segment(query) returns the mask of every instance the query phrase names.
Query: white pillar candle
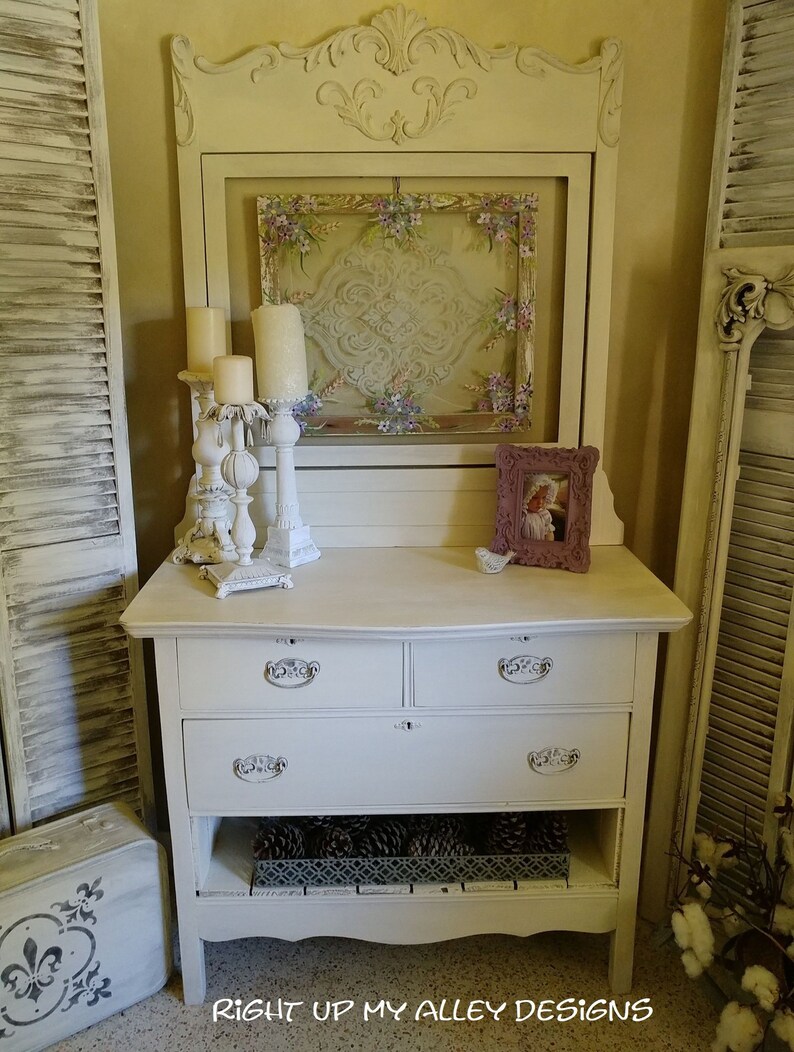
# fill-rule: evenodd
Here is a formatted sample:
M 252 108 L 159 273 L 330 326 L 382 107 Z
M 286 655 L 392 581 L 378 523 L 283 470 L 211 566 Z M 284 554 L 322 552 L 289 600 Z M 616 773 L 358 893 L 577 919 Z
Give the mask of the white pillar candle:
M 251 313 L 255 342 L 259 398 L 266 402 L 270 400 L 301 401 L 308 392 L 307 366 L 303 326 L 298 308 L 292 304 L 283 303 L 274 305 L 262 305 Z
M 226 322 L 224 309 L 215 307 L 187 307 L 186 312 L 188 371 L 198 373 L 212 373 L 214 358 L 227 354 L 226 335 Z
M 254 399 L 253 376 L 253 360 L 245 356 L 235 355 L 217 356 L 213 362 L 213 373 L 215 400 L 219 404 L 243 405 L 253 403 Z

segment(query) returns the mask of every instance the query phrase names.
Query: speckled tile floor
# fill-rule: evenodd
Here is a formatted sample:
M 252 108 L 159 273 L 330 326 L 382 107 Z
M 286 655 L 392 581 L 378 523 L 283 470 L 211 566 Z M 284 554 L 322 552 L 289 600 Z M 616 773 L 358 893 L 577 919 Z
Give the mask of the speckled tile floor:
M 708 1052 L 719 1012 L 703 985 L 687 980 L 671 945 L 657 946 L 650 927 L 641 926 L 637 942 L 635 984 L 629 1002 L 648 997 L 654 1014 L 644 1021 L 517 1021 L 516 1001 L 591 1002 L 611 998 L 606 981 L 608 938 L 599 935 L 548 933 L 525 939 L 494 935 L 423 946 L 388 946 L 338 939 L 313 939 L 295 944 L 263 939 L 207 945 L 208 993 L 203 1006 L 184 1006 L 177 972 L 162 992 L 53 1047 L 58 1052 L 160 1052 L 165 1047 L 174 1052 L 255 1052 L 332 1052 L 354 1050 L 365 1052 L 487 1052 L 492 1049 L 540 1052 L 619 1052 L 630 1049 L 664 1052 Z M 238 1022 L 222 1018 L 213 1023 L 213 1001 L 239 997 L 244 1004 L 254 999 L 303 1002 L 287 1020 Z M 471 1001 L 488 1000 L 493 1008 L 508 1002 L 497 1020 L 444 1022 L 415 1017 L 427 1000 L 439 1008 L 444 997 L 448 1014 L 458 998 L 464 1011 Z M 398 1020 L 363 1019 L 364 1004 L 382 999 L 396 1007 L 408 1002 Z M 354 1001 L 354 1007 L 337 1020 L 319 1021 L 312 1015 L 315 1000 L 322 1015 L 327 1001 Z M 621 1011 L 627 999 L 616 998 Z

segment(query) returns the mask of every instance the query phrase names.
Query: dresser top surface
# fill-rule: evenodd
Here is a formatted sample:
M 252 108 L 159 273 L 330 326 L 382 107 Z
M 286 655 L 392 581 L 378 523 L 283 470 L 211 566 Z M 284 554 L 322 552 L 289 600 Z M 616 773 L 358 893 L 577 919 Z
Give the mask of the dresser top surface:
M 292 631 L 331 636 L 363 635 L 377 638 L 434 637 L 499 634 L 506 630 L 567 631 L 649 630 L 672 631 L 686 624 L 691 615 L 682 602 L 623 546 L 593 547 L 591 568 L 585 575 L 561 570 L 508 565 L 499 575 L 478 572 L 471 548 L 413 548 L 325 549 L 320 560 L 291 570 L 294 589 L 269 588 L 233 594 L 224 600 L 216 599 L 210 582 L 199 579 L 197 566 L 163 564 L 129 605 L 121 620 L 129 634 L 139 637 L 245 635 Z

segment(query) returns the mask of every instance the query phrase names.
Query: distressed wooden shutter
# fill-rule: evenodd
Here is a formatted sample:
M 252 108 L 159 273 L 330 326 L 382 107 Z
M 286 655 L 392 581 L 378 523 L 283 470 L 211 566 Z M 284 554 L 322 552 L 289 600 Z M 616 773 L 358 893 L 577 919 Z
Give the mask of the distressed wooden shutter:
M 794 244 L 794 4 L 789 0 L 765 0 L 742 8 L 738 46 L 735 50 L 734 91 L 726 159 L 726 174 L 720 221 L 720 246 Z
M 770 841 L 776 835 L 770 797 L 789 783 L 792 757 L 792 711 L 794 707 L 794 630 L 792 626 L 792 583 L 794 579 L 794 339 L 766 330 L 753 346 L 750 357 L 751 386 L 745 402 L 737 484 L 733 504 L 730 535 L 696 819 L 699 829 L 717 827 L 739 833 L 746 818 L 750 828 Z M 718 128 L 715 171 L 723 170 L 721 201 L 713 198 L 708 227 L 713 246 L 738 250 L 730 264 L 741 262 L 741 249 L 771 246 L 793 246 L 788 266 L 794 259 L 794 0 L 765 0 L 736 4 L 733 10 L 732 44 L 722 75 L 731 79 L 730 105 L 725 109 L 726 135 Z
M 752 386 L 747 397 L 723 591 L 700 785 L 697 826 L 707 832 L 717 828 L 730 835 L 742 836 L 745 826 L 771 843 L 776 832 L 770 816 L 771 797 L 788 783 L 794 701 L 794 623 L 792 617 L 792 592 L 794 584 L 794 341 L 764 337 L 755 344 L 750 359 Z
M 135 585 L 135 556 L 120 347 L 115 249 L 95 0 L 0 0 L 0 499 L 0 689 L 5 756 L 13 825 L 18 829 L 85 806 L 122 799 L 151 821 L 151 780 L 140 657 L 117 623 Z
M 758 315 L 749 310 L 741 324 L 742 349 L 725 344 L 718 317 L 735 276 L 742 275 L 763 294 L 794 271 L 794 0 L 728 0 L 725 44 L 706 233 L 702 291 L 703 301 L 696 356 L 690 440 L 682 500 L 675 591 L 696 613 L 691 627 L 669 639 L 644 864 L 642 897 L 644 912 L 657 921 L 666 915 L 670 895 L 678 892 L 680 874 L 659 864 L 672 840 L 689 852 L 693 830 L 718 827 L 740 833 L 746 811 L 750 828 L 770 840 L 776 832 L 769 798 L 791 783 L 794 648 L 791 624 L 791 473 L 794 456 L 794 390 L 792 386 L 792 336 L 779 334 L 791 316 L 786 296 L 768 297 Z M 743 398 L 748 372 L 752 377 L 752 391 Z

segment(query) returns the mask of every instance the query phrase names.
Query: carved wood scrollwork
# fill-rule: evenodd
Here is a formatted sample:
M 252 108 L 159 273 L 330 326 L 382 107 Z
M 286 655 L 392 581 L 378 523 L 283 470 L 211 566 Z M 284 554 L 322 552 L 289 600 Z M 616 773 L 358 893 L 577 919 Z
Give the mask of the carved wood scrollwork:
M 181 146 L 187 146 L 194 140 L 196 128 L 194 114 L 186 83 L 190 78 L 190 68 L 193 56 L 193 48 L 188 38 L 183 35 L 177 35 L 171 39 L 172 74 L 175 108 L 182 118 L 182 127 L 176 130 L 177 143 Z
M 601 139 L 609 147 L 616 147 L 619 140 L 620 114 L 622 103 L 622 92 L 624 55 L 622 42 L 613 37 L 604 42 L 601 49 L 601 60 L 603 65 L 602 82 L 602 97 L 600 105 L 598 126 Z
M 247 69 L 250 80 L 256 84 L 291 61 L 301 62 L 307 74 L 327 66 L 337 69 L 352 52 L 372 54 L 377 78 L 383 70 L 397 78 L 411 71 L 431 55 L 448 54 L 460 69 L 473 66 L 484 72 L 491 72 L 495 62 L 508 62 L 524 75 L 542 80 L 552 68 L 568 73 L 587 74 L 603 69 L 598 128 L 601 139 L 609 146 L 616 146 L 618 139 L 623 59 L 622 43 L 614 39 L 605 41 L 599 57 L 573 65 L 539 48 L 520 48 L 512 42 L 497 48 L 484 48 L 451 28 L 432 26 L 416 11 L 400 4 L 374 15 L 369 25 L 345 27 L 309 48 L 285 44 L 260 46 L 226 63 L 215 63 L 195 53 L 188 37 L 174 36 L 171 47 L 175 105 L 183 126 L 177 129 L 177 142 L 184 147 L 195 141 L 196 120 L 188 89 L 196 71 L 217 76 Z M 460 77 L 443 84 L 431 76 L 417 77 L 411 91 L 425 100 L 424 114 L 412 118 L 396 108 L 388 117 L 373 118 L 367 106 L 387 94 L 390 86 L 382 80 L 364 77 L 351 86 L 334 79 L 323 82 L 316 93 L 319 104 L 333 106 L 342 122 L 376 142 L 393 141 L 396 145 L 425 136 L 453 116 L 457 105 L 476 96 L 477 84 L 470 78 Z
M 375 48 L 375 61 L 385 70 L 396 76 L 408 71 L 420 61 L 422 48 L 437 52 L 446 48 L 461 69 L 467 61 L 471 61 L 484 70 L 490 70 L 493 59 L 513 58 L 518 50 L 516 45 L 510 44 L 500 48 L 484 48 L 451 29 L 429 27 L 427 20 L 415 11 L 399 3 L 395 8 L 387 9 L 373 17 L 369 26 L 355 26 L 341 30 L 312 47 L 298 48 L 282 43 L 279 49 L 286 58 L 302 60 L 307 72 L 316 68 L 324 58 L 336 68 L 350 47 L 359 53 L 367 46 Z
M 745 335 L 748 322 L 760 321 L 773 328 L 783 329 L 794 325 L 794 267 L 776 280 L 770 280 L 763 275 L 742 270 L 736 267 L 723 268 L 727 283 L 721 297 L 716 319 L 717 330 L 721 349 L 727 352 L 737 352 Z
M 374 125 L 373 120 L 366 108 L 368 101 L 379 99 L 383 94 L 383 86 L 369 78 L 361 79 L 349 93 L 339 81 L 328 81 L 322 84 L 317 92 L 317 100 L 322 105 L 333 105 L 343 123 L 355 128 L 374 141 L 392 141 L 399 146 L 407 139 L 421 138 L 449 119 L 458 103 L 463 100 L 474 98 L 477 92 L 477 85 L 469 78 L 457 78 L 444 88 L 435 78 L 425 76 L 417 79 L 412 86 L 414 94 L 427 97 L 424 116 L 421 121 L 411 121 L 401 110 L 396 110 L 379 129 Z M 340 99 L 335 105 L 332 101 L 334 97 Z

